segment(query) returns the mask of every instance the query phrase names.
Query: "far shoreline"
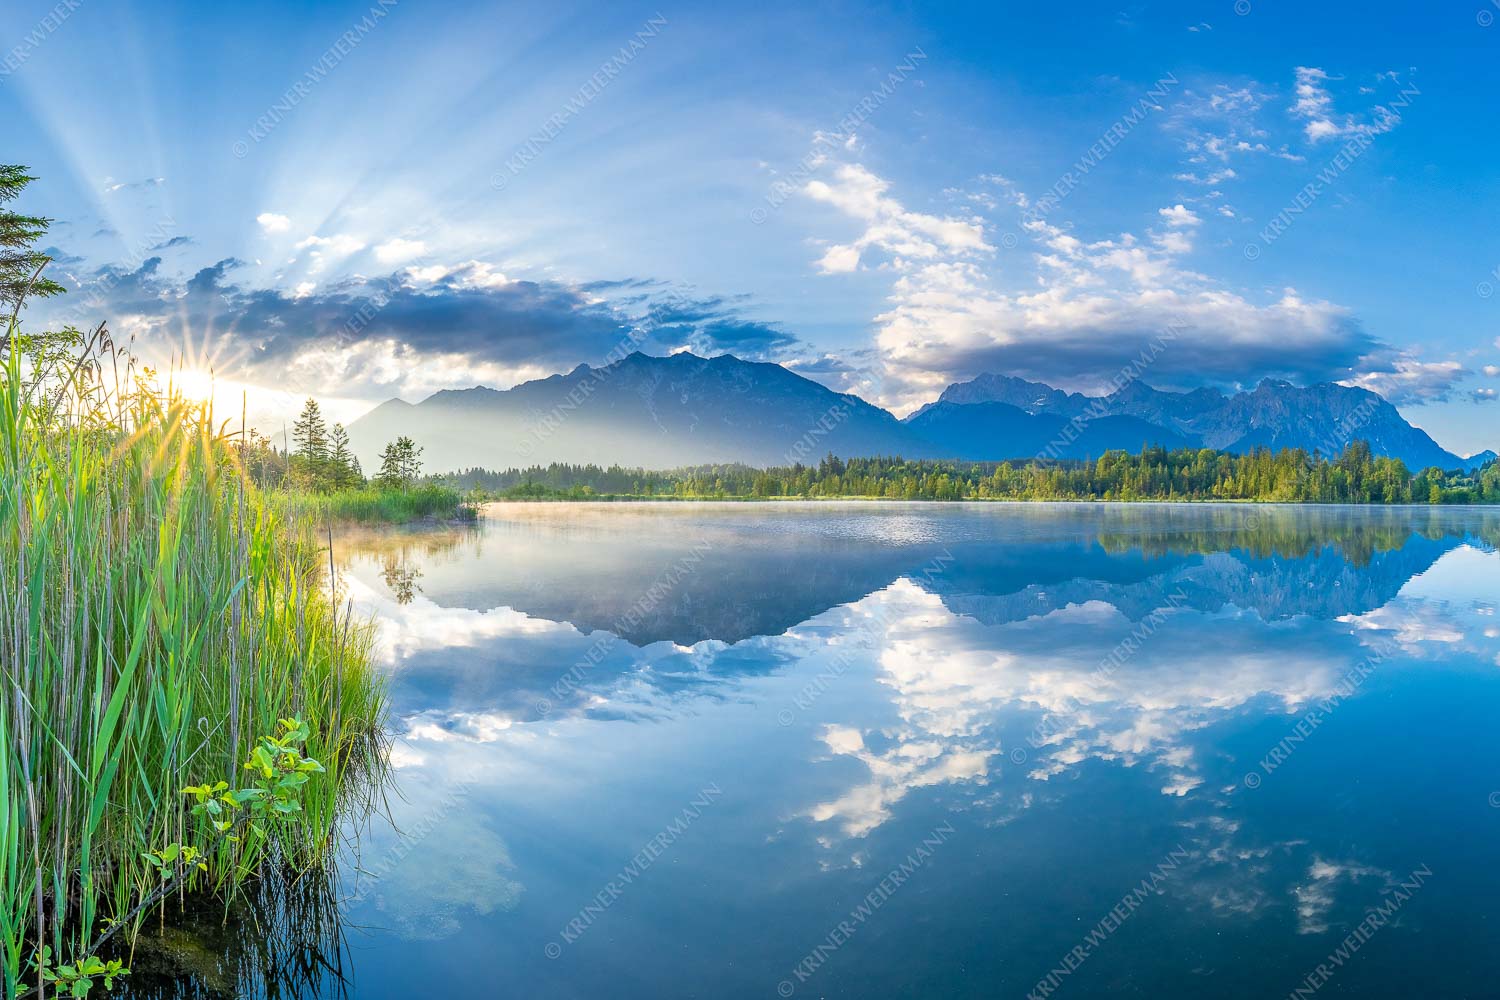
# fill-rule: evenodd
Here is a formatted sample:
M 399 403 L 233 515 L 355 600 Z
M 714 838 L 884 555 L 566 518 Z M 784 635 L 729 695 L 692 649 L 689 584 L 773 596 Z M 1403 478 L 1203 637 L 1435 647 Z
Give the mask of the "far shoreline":
M 1500 510 L 1500 504 L 1486 503 L 1447 504 L 1322 502 L 1299 500 L 1282 501 L 1253 499 L 1177 499 L 1149 498 L 1126 500 L 1098 498 L 1087 499 L 1073 498 L 987 498 L 941 499 L 852 496 L 724 497 L 614 496 L 590 497 L 500 498 L 482 501 L 476 505 L 481 518 L 490 508 L 549 505 L 576 505 L 711 504 L 744 505 L 780 504 L 784 505 L 847 503 L 907 505 L 1002 505 L 1027 506 L 1045 504 L 1062 505 L 1157 506 L 1307 507 L 1325 509 L 1339 508 L 1381 510 Z

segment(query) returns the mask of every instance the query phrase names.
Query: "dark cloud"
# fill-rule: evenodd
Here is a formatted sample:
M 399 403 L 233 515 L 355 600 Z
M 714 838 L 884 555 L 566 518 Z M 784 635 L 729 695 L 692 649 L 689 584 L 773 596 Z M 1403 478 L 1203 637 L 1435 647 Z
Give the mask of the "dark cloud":
M 983 344 L 974 348 L 952 345 L 939 368 L 975 374 L 996 372 L 1073 388 L 1109 385 L 1123 373 L 1149 372 L 1150 383 L 1163 389 L 1191 389 L 1207 384 L 1229 389 L 1257 383 L 1267 377 L 1303 384 L 1348 379 L 1371 369 L 1371 356 L 1383 353 L 1386 347 L 1349 318 L 1337 318 L 1311 335 L 1281 340 L 1265 335 L 1232 337 L 1225 330 L 1204 326 L 1184 327 L 1174 334 L 1169 320 L 1140 326 L 1124 323 L 1095 326 L 1086 324 L 1052 330 L 1048 337 L 1020 338 L 1010 344 Z
M 775 325 L 744 319 L 738 311 L 746 300 L 721 298 L 696 299 L 674 296 L 653 302 L 649 307 L 648 320 L 655 339 L 664 342 L 675 340 L 699 354 L 733 353 L 740 356 L 760 359 L 772 356 L 796 343 L 796 338 Z
M 42 252 L 48 257 L 53 265 L 61 267 L 72 267 L 84 263 L 84 259 L 75 255 L 71 255 L 54 246 L 44 247 Z
M 156 252 L 178 247 L 193 245 L 196 241 L 191 237 L 183 235 L 184 236 L 176 236 L 148 248 L 148 252 Z
M 241 266 L 243 262 L 235 258 L 226 258 L 211 266 L 203 268 L 187 281 L 186 290 L 190 299 L 196 297 L 228 292 L 221 283 L 229 270 Z M 162 258 L 156 257 L 150 259 L 149 263 L 153 261 L 152 271 L 156 272 Z
M 132 269 L 117 265 L 107 265 L 97 270 L 91 279 L 78 289 L 78 299 L 104 312 L 105 316 L 117 316 L 123 313 L 134 315 L 154 315 L 164 308 L 162 299 L 170 290 L 157 276 L 163 258 L 151 256 L 143 260 L 138 267 Z
M 846 375 L 862 370 L 843 358 L 831 355 L 825 355 L 813 360 L 801 360 L 789 362 L 786 366 L 802 374 L 810 376 L 817 375 Z
M 414 361 L 437 355 L 458 355 L 472 362 L 510 367 L 537 366 L 566 370 L 581 362 L 599 364 L 629 338 L 649 354 L 686 346 L 705 354 L 726 351 L 758 358 L 796 343 L 790 333 L 741 316 L 737 299 L 697 299 L 678 294 L 646 295 L 657 284 L 639 279 L 584 287 L 551 282 L 507 281 L 481 265 L 464 266 L 431 283 L 403 270 L 379 279 L 347 279 L 303 294 L 249 286 L 234 280 L 244 262 L 228 257 L 181 280 L 162 274 L 162 257 L 153 255 L 132 271 L 117 266 L 99 269 L 79 295 L 98 304 L 99 315 L 145 325 L 166 344 L 216 337 L 220 351 L 258 380 L 275 379 L 305 352 L 389 342 Z

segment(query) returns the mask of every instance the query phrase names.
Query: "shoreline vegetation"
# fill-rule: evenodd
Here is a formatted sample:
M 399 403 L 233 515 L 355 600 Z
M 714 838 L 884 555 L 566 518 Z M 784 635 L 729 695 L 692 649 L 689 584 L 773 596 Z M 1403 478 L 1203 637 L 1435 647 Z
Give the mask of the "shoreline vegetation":
M 366 487 L 336 492 L 313 492 L 288 490 L 280 495 L 280 503 L 287 510 L 321 524 L 330 524 L 335 527 L 422 524 L 456 524 L 471 523 L 477 518 L 477 507 L 457 490 L 434 484 L 424 484 L 401 490 Z
M 5 671 L 0 698 L 0 969 L 7 997 L 91 996 L 127 977 L 137 938 L 210 898 L 227 908 L 253 880 L 303 877 L 327 866 L 349 811 L 372 808 L 384 773 L 385 682 L 372 662 L 373 630 L 341 602 L 315 518 L 364 509 L 261 488 L 245 463 L 247 448 L 216 426 L 211 404 L 186 398 L 112 342 L 103 323 L 90 333 L 22 331 L 27 296 L 62 292 L 40 277 L 48 258 L 29 249 L 48 221 L 0 211 L 0 317 L 0 563 L 0 661 Z M 0 167 L 0 208 L 30 181 L 19 167 Z M 381 516 L 434 502 L 419 489 L 416 498 L 372 505 Z
M 1375 456 L 1366 442 L 1354 441 L 1336 458 L 1328 459 L 1297 449 L 1259 449 L 1241 456 L 1207 449 L 1144 448 L 1139 454 L 1111 450 L 1095 461 L 1053 461 L 985 462 L 826 457 L 816 466 L 795 465 L 762 469 L 741 465 L 700 466 L 666 471 L 563 464 L 497 471 L 474 469 L 431 478 L 434 483 L 460 492 L 472 503 L 513 501 L 814 500 L 1172 502 L 1240 502 L 1388 505 L 1463 505 L 1500 503 L 1500 464 L 1493 461 L 1477 471 L 1426 469 L 1413 473 L 1399 460 Z
M 348 434 L 341 424 L 327 425 L 316 400 L 308 398 L 292 429 L 294 448 L 278 449 L 267 437 L 254 430 L 241 430 L 234 443 L 238 459 L 248 478 L 263 490 L 275 494 L 286 509 L 324 524 L 361 525 L 474 521 L 478 511 L 454 488 L 421 480 L 421 447 L 404 435 L 389 443 L 382 452 L 380 470 L 367 480 L 350 446 Z

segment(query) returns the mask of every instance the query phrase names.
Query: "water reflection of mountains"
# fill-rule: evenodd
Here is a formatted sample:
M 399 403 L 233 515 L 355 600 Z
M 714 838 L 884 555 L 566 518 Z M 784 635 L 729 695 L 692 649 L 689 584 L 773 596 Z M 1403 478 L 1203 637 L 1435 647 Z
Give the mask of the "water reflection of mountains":
M 379 557 L 382 577 L 404 603 L 415 591 L 404 584 L 420 572 L 420 591 L 440 606 L 484 611 L 506 606 L 534 617 L 612 633 L 638 646 L 663 639 L 687 645 L 709 638 L 732 642 L 760 635 L 779 634 L 835 606 L 854 602 L 904 577 L 915 579 L 953 611 L 995 625 L 1090 601 L 1107 602 L 1135 621 L 1168 604 L 1210 612 L 1232 605 L 1273 621 L 1301 614 L 1324 619 L 1364 613 L 1386 604 L 1404 584 L 1466 541 L 1492 548 L 1500 539 L 1500 512 L 1481 509 L 1066 505 L 1013 506 L 865 505 L 824 510 L 820 517 L 789 517 L 775 507 L 650 509 L 646 517 L 624 508 L 550 506 L 542 515 L 506 506 L 477 535 L 467 531 L 401 533 L 359 539 L 354 548 Z M 483 543 L 496 560 L 467 558 L 459 549 Z M 942 531 L 931 530 L 932 518 L 942 518 Z

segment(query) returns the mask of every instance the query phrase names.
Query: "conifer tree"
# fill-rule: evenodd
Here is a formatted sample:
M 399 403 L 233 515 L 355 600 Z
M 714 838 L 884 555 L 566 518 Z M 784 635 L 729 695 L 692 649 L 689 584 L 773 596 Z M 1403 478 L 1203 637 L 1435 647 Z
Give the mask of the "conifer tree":
M 329 442 L 327 463 L 329 478 L 334 489 L 351 489 L 361 484 L 363 477 L 359 470 L 358 461 L 351 450 L 348 434 L 342 424 L 335 423 L 329 435 Z
M 46 297 L 64 292 L 60 285 L 44 277 L 37 277 L 38 270 L 51 259 L 33 246 L 45 235 L 50 219 L 16 213 L 3 207 L 15 199 L 34 178 L 19 165 L 0 165 L 0 310 L 7 316 L 16 309 L 23 297 Z

